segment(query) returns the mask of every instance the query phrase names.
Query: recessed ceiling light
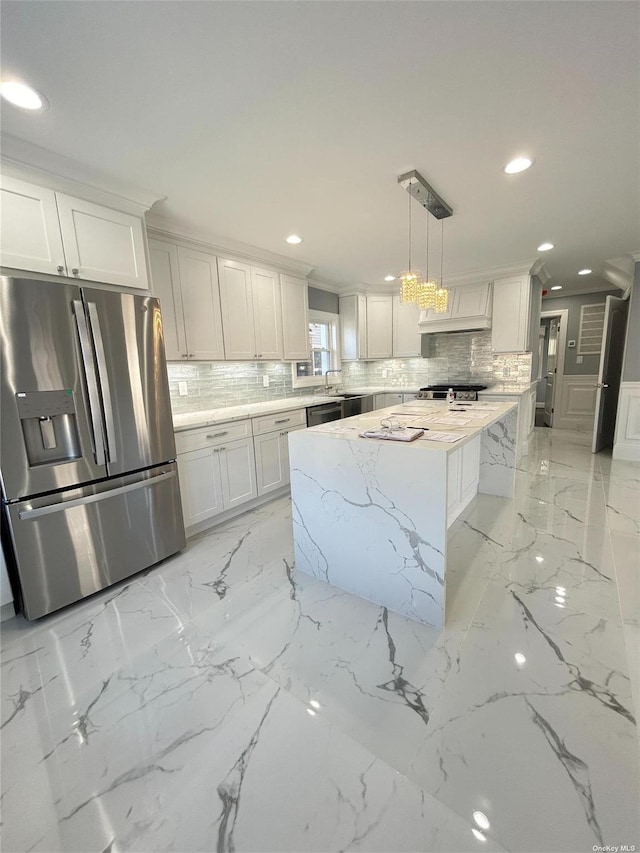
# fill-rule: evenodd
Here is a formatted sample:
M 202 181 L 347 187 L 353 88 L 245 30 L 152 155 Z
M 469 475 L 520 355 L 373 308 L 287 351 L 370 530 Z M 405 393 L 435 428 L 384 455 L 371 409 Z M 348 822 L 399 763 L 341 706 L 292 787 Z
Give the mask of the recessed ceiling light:
M 483 842 L 486 841 L 486 836 L 480 831 L 474 827 L 472 827 L 471 830 L 473 834 L 476 839 Z
M 519 665 L 523 665 L 526 661 L 526 657 L 524 654 L 517 652 L 519 653 L 515 653 L 514 657 L 516 661 Z
M 286 242 L 293 245 L 298 244 L 299 244 L 303 241 L 301 237 L 295 234 L 291 234 L 286 238 Z
M 483 830 L 487 830 L 490 826 L 490 822 L 487 816 L 481 811 L 474 811 L 472 816 L 476 824 Z
M 555 285 L 557 286 L 553 286 L 549 289 L 556 291 L 554 290 L 558 290 L 562 289 L 562 286 L 560 285 Z
M 592 270 L 587 268 L 583 269 L 578 272 L 578 275 L 587 275 L 592 273 Z
M 508 174 L 515 174 L 526 170 L 533 164 L 533 160 L 525 157 L 518 157 L 509 162 L 504 168 L 504 172 Z
M 0 95 L 15 106 L 26 110 L 33 111 L 45 109 L 48 104 L 45 98 L 33 88 L 27 84 L 16 80 L 8 80 L 0 83 Z
M 543 252 L 548 251 L 554 248 L 554 244 L 550 242 L 544 242 L 537 247 L 537 251 L 541 251 Z
M 394 281 L 396 277 L 392 275 L 386 275 L 384 279 L 385 281 L 390 282 Z

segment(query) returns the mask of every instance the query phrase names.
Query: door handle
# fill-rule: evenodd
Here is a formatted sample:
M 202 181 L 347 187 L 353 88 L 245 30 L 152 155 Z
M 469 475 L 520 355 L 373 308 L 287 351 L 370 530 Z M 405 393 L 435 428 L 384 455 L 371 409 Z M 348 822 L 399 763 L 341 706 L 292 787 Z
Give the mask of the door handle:
M 89 317 L 98 367 L 98 375 L 102 397 L 106 432 L 108 457 L 110 462 L 117 462 L 116 445 L 116 436 L 109 380 L 105 354 L 96 303 L 87 302 Z
M 108 490 L 95 494 L 36 508 L 26 509 L 18 512 L 19 520 L 28 520 L 63 511 L 76 507 L 98 502 L 104 499 L 124 494 L 157 484 L 157 483 L 176 477 L 175 469 L 138 482 Z
M 89 414 L 92 428 L 95 460 L 98 465 L 106 465 L 102 420 L 100 416 L 100 406 L 98 386 L 88 328 L 82 300 L 73 300 L 74 313 L 80 344 L 81 357 L 84 370 L 84 374 L 87 391 Z

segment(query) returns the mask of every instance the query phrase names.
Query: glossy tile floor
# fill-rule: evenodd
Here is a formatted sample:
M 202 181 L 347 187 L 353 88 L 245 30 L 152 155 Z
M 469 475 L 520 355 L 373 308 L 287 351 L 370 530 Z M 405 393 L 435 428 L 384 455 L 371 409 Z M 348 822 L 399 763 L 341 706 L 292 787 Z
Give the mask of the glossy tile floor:
M 14 618 L 2 627 L 2 850 L 7 851 L 478 851 L 593 851 L 597 845 L 638 844 L 638 747 L 632 693 L 638 686 L 639 615 L 640 469 L 590 452 L 586 435 L 538 428 L 519 472 L 514 501 L 480 496 L 450 531 L 447 629 L 439 633 L 293 571 L 289 504 L 282 498 L 194 540 L 183 554 L 132 580 L 34 626 Z

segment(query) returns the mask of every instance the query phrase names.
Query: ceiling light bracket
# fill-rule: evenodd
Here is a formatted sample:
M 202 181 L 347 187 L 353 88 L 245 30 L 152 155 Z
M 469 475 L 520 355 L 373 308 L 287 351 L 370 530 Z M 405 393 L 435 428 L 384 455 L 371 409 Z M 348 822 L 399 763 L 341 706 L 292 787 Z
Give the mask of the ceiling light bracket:
M 433 189 L 423 177 L 415 169 L 398 177 L 398 183 L 417 201 L 430 213 L 437 219 L 440 220 L 447 218 L 453 215 L 453 210 Z

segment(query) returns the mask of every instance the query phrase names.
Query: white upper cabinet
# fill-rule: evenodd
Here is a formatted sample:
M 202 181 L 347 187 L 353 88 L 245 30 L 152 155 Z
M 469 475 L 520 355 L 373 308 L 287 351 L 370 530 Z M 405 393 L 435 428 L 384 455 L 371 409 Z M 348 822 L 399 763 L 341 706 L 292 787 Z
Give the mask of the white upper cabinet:
M 493 303 L 492 348 L 494 352 L 523 352 L 529 349 L 529 323 L 531 303 L 531 282 L 529 274 L 501 279 L 494 281 Z
M 67 265 L 67 273 L 82 279 L 108 283 L 123 286 L 148 289 L 148 282 L 144 245 L 144 236 L 142 220 L 135 216 L 56 192 L 60 225 Z
M 389 295 L 367 296 L 367 307 L 366 311 L 367 321 L 367 359 L 378 359 L 391 358 L 393 354 L 392 333 L 392 312 L 393 297 Z
M 225 359 L 216 257 L 207 253 L 178 246 L 178 258 L 188 357 L 195 360 L 221 360 Z
M 285 360 L 306 361 L 309 357 L 310 346 L 309 341 L 308 294 L 307 282 L 303 279 L 287 275 L 281 274 L 280 278 L 281 286 L 283 338 L 283 356 Z
M 224 352 L 216 257 L 212 255 L 150 238 L 149 247 L 153 288 L 153 292 L 161 301 L 166 354 L 167 360 L 224 360 Z
M 165 346 L 166 360 L 173 361 L 183 359 L 188 357 L 179 273 L 178 250 L 175 245 L 155 240 L 149 239 L 149 252 L 153 294 L 160 299 Z
M 66 274 L 66 262 L 63 249 L 55 195 L 54 191 L 3 175 L 0 179 L 0 197 L 2 214 L 0 222 L 0 262 L 2 266 L 54 274 Z
M 394 295 L 393 300 L 393 357 L 416 357 L 421 355 L 421 335 L 418 327 L 420 311 L 415 304 L 401 303 L 399 295 Z
M 365 296 L 360 294 L 353 295 L 339 298 L 339 308 L 341 335 L 341 357 L 344 361 L 363 359 L 367 358 L 367 343 L 366 339 L 367 317 L 367 301 Z
M 225 350 L 226 358 L 230 360 L 274 360 L 283 358 L 282 324 L 282 305 L 278 273 L 231 260 L 218 258 L 218 264 Z
M 148 281 L 144 241 L 144 225 L 140 217 L 99 205 L 7 176 L 3 176 L 0 183 L 2 198 L 1 264 L 8 267 L 75 277 L 79 279 L 137 288 L 148 289 Z
M 253 312 L 257 358 L 265 360 L 283 359 L 282 305 L 279 276 L 276 272 L 255 267 L 251 267 L 251 273 Z

